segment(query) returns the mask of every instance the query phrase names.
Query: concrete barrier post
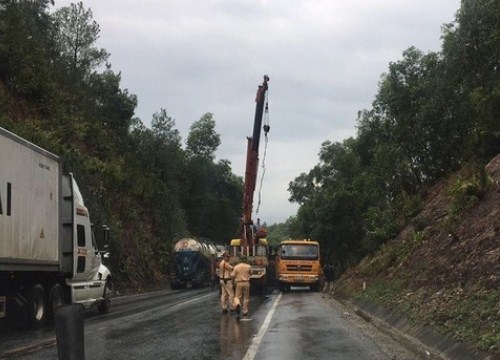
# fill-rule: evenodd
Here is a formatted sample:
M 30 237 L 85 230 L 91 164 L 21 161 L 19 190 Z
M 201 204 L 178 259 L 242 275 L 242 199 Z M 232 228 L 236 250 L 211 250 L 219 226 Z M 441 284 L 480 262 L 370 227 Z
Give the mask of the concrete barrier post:
M 82 304 L 71 304 L 57 307 L 55 311 L 55 326 L 57 342 L 58 358 L 60 360 L 85 360 L 84 349 L 84 310 Z

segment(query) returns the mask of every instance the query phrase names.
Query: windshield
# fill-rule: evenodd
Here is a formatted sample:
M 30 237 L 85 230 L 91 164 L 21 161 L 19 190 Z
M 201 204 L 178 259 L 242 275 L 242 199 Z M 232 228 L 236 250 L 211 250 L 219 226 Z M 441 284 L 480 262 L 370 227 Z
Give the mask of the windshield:
M 280 251 L 279 255 L 280 255 L 282 259 L 300 259 L 317 260 L 319 257 L 319 246 L 312 244 L 290 244 L 288 245 L 282 245 Z
M 268 254 L 268 247 L 265 245 L 258 245 L 254 246 L 248 246 L 244 249 L 243 247 L 239 246 L 230 246 L 230 252 L 231 256 L 238 256 L 241 254 L 245 254 L 249 256 L 267 256 Z

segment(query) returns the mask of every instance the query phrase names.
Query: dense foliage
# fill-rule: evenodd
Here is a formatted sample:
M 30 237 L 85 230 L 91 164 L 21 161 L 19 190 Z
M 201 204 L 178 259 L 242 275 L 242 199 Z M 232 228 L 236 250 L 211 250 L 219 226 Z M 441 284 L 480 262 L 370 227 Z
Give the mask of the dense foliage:
M 99 27 L 92 17 L 92 12 L 80 3 L 50 13 L 51 0 L 0 0 L 0 126 L 5 128 L 62 157 L 65 170 L 74 173 L 81 187 L 96 226 L 106 223 L 112 229 L 111 264 L 119 285 L 140 288 L 164 279 L 173 242 L 183 235 L 201 236 L 219 243 L 226 243 L 237 234 L 242 201 L 242 179 L 232 174 L 230 161 L 224 160 L 215 161 L 215 152 L 220 144 L 212 114 L 207 113 L 192 125 L 184 148 L 174 121 L 163 108 L 152 116 L 150 129 L 133 115 L 139 99 L 120 86 L 121 75 L 112 71 L 107 50 L 96 48 L 96 41 L 99 37 Z
M 324 142 L 319 153 L 319 164 L 290 183 L 290 200 L 301 205 L 294 223 L 294 237 L 310 237 L 320 240 L 325 256 L 345 268 L 370 253 L 395 236 L 419 208 L 419 195 L 439 179 L 467 163 L 483 164 L 500 151 L 500 2 L 493 0 L 463 0 L 454 22 L 443 27 L 442 51 L 425 53 L 413 47 L 404 51 L 402 59 L 389 64 L 388 72 L 383 76 L 371 109 L 359 112 L 357 135 L 340 143 Z

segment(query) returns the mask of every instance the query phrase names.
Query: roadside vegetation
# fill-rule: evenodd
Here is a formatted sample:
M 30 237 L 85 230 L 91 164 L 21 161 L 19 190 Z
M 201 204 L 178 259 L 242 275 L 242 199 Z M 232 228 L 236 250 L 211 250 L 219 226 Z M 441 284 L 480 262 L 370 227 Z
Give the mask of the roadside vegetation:
M 500 229 L 498 220 L 500 197 L 500 155 L 498 155 L 479 173 L 469 174 L 463 170 L 436 184 L 424 198 L 422 210 L 397 236 L 345 272 L 336 282 L 335 290 L 339 296 L 368 301 L 403 315 L 417 323 L 428 325 L 436 331 L 485 351 L 500 355 L 500 242 L 499 235 Z M 416 223 L 422 224 L 421 230 L 417 231 Z M 481 177 L 487 180 L 483 183 L 476 180 Z M 468 188 L 472 183 L 474 189 Z

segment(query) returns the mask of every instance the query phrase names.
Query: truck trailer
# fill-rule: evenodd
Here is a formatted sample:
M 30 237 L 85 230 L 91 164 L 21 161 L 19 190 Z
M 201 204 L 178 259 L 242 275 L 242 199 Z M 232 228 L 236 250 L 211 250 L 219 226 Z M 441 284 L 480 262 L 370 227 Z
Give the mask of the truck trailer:
M 38 327 L 53 319 L 53 314 L 56 307 L 64 304 L 79 303 L 88 308 L 95 306 L 101 314 L 109 311 L 113 286 L 111 273 L 102 262 L 103 252 L 98 250 L 91 223 L 89 213 L 74 177 L 71 173 L 64 175 L 62 171 L 62 162 L 61 158 L 0 127 L 0 322 L 6 318 L 18 326 L 28 325 Z M 108 234 L 105 229 L 106 239 Z

